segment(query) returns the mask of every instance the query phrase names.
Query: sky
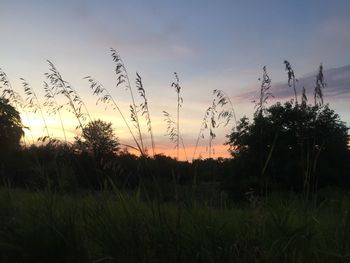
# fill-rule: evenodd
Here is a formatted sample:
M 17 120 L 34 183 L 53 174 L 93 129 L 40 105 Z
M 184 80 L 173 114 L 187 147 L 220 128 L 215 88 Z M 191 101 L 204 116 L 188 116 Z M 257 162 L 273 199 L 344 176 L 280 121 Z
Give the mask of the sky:
M 179 74 L 183 104 L 180 113 L 181 132 L 189 159 L 191 158 L 202 120 L 204 112 L 213 99 L 212 90 L 217 89 L 225 91 L 231 97 L 237 117 L 252 116 L 254 106 L 251 102 L 257 94 L 262 67 L 266 65 L 273 83 L 272 94 L 275 90 L 282 100 L 292 99 L 293 93 L 285 86 L 286 74 L 283 63 L 286 59 L 290 61 L 298 78 L 304 79 L 311 91 L 315 73 L 320 63 L 324 65 L 329 96 L 325 98 L 349 125 L 350 121 L 350 88 L 350 69 L 346 66 L 350 65 L 350 15 L 350 0 L 319 1 L 287 1 L 197 1 L 193 0 L 181 1 L 76 1 L 0 0 L 0 66 L 7 74 L 14 88 L 24 96 L 20 76 L 33 86 L 42 104 L 44 73 L 49 71 L 48 59 L 54 63 L 65 80 L 73 86 L 87 105 L 93 119 L 99 118 L 112 122 L 116 134 L 123 143 L 132 144 L 131 136 L 117 112 L 96 103 L 96 99 L 84 77 L 90 75 L 99 80 L 111 93 L 127 117 L 130 99 L 128 91 L 121 87 L 117 88 L 113 62 L 110 55 L 110 48 L 116 49 L 126 65 L 132 86 L 135 90 L 135 72 L 140 74 L 147 94 L 154 132 L 157 152 L 175 156 L 174 144 L 166 135 L 166 126 L 163 115 L 164 110 L 176 116 L 176 93 L 171 84 L 174 80 L 174 71 Z M 228 126 L 217 128 L 217 138 L 213 141 L 215 152 L 214 157 L 228 157 L 227 146 L 223 146 L 226 136 L 234 125 L 232 121 Z M 32 131 L 25 131 L 28 139 L 43 135 L 43 123 L 38 114 L 29 114 L 28 118 L 22 114 L 23 123 L 31 123 Z M 63 111 L 64 126 L 70 139 L 79 133 L 76 121 L 71 113 Z M 51 135 L 62 139 L 62 134 L 57 116 L 46 116 Z M 196 152 L 203 157 L 208 157 L 208 133 Z M 142 127 L 147 146 L 151 146 L 144 120 Z M 183 151 L 180 158 L 186 159 Z M 142 101 L 137 95 L 137 103 Z

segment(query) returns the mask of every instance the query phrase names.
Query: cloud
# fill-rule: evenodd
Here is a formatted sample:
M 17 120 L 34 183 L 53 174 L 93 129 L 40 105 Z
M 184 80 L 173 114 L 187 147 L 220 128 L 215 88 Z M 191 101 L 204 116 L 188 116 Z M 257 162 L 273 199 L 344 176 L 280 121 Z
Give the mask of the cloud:
M 325 98 L 326 96 L 333 100 L 346 100 L 350 98 L 350 65 L 329 69 L 324 71 L 324 75 L 325 81 L 327 85 L 324 91 Z M 305 87 L 307 94 L 309 97 L 313 96 L 313 93 L 315 85 L 315 80 L 317 72 L 313 72 L 302 77 L 298 78 L 297 87 L 297 91 L 300 98 L 302 87 Z M 293 98 L 294 94 L 293 89 L 287 85 L 287 80 L 285 83 L 281 83 L 272 84 L 271 91 L 276 99 Z M 258 90 L 252 90 L 238 95 L 237 94 L 237 98 L 244 100 L 250 100 L 255 99 L 258 95 Z

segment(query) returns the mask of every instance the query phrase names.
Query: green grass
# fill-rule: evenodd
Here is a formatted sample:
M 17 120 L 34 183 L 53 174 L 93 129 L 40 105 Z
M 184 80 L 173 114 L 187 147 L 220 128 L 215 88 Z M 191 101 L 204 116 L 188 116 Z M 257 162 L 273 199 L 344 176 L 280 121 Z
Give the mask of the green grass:
M 0 192 L 0 262 L 186 262 L 350 262 L 350 216 L 348 212 L 350 205 L 350 198 L 344 194 L 326 200 L 316 206 L 305 203 L 295 196 L 283 197 L 278 195 L 271 198 L 268 204 L 253 207 L 248 204 L 233 205 L 223 208 L 210 206 L 198 201 L 185 203 L 149 201 L 144 197 L 142 201 L 140 192 L 126 194 L 117 190 L 70 195 L 48 192 L 32 192 L 21 190 L 2 188 Z

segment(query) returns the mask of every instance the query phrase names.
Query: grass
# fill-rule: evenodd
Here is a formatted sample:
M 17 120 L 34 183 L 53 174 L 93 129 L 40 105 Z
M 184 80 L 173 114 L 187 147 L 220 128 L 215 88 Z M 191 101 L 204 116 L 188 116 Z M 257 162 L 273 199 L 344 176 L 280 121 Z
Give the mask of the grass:
M 31 153 L 35 161 L 22 164 L 25 170 L 38 176 L 37 182 L 27 181 L 21 168 L 12 172 L 24 186 L 30 187 L 31 191 L 15 189 L 5 185 L 0 191 L 0 262 L 303 262 L 350 262 L 350 196 L 338 190 L 327 194 L 318 191 L 316 168 L 319 155 L 323 146 L 316 149 L 315 138 L 311 150 L 306 150 L 306 187 L 312 186 L 306 193 L 314 191 L 317 197 L 310 202 L 308 196 L 290 195 L 286 192 L 278 194 L 268 192 L 267 170 L 280 133 L 276 133 L 268 155 L 264 154 L 263 125 L 259 129 L 260 196 L 249 190 L 246 203 L 234 203 L 226 198 L 229 192 L 220 191 L 219 177 L 209 182 L 197 180 L 197 168 L 194 169 L 193 183 L 179 184 L 181 162 L 177 162 L 177 173 L 170 167 L 172 163 L 168 161 L 149 163 L 151 159 L 139 159 L 135 169 L 123 173 L 122 158 L 115 160 L 116 170 L 105 167 L 108 173 L 96 168 L 85 155 L 70 155 L 69 151 L 62 151 L 62 157 L 43 158 L 41 162 L 35 152 Z M 98 101 L 109 104 L 120 114 L 136 145 L 121 145 L 138 150 L 142 158 L 147 156 L 138 114 L 146 119 L 153 154 L 155 158 L 155 146 L 148 103 L 140 75 L 136 72 L 136 88 L 143 101 L 139 107 L 136 103 L 125 65 L 116 51 L 111 49 L 117 81 L 116 87 L 123 86 L 131 93 L 130 117 L 136 131 L 135 136 L 128 121 L 108 90 L 90 76 L 86 77 L 94 94 L 99 96 Z M 74 114 L 82 131 L 89 127 L 84 122 L 91 120 L 88 109 L 76 90 L 64 80 L 52 62 L 48 61 L 50 69 L 45 75 L 48 81 L 44 86 L 47 99 L 43 106 L 51 108 L 51 112 L 59 114 L 64 137 L 65 131 L 59 110 L 67 105 Z M 212 105 L 206 110 L 195 146 L 194 159 L 200 138 L 204 138 L 204 130 L 209 130 L 209 160 L 216 127 L 226 126 L 233 117 L 235 131 L 237 122 L 231 99 L 224 91 L 214 89 Z M 181 142 L 187 159 L 186 150 L 180 130 L 180 109 L 183 103 L 178 76 L 175 72 L 175 81 L 171 85 L 178 95 L 175 119 L 167 112 L 163 110 L 168 136 L 175 143 L 178 161 Z M 270 97 L 271 80 L 264 66 L 260 89 L 260 98 L 256 105 L 255 118 L 263 120 L 267 102 Z M 106 182 L 103 190 L 86 192 L 85 187 L 93 185 L 100 190 L 102 178 L 107 178 L 111 172 L 117 176 L 125 174 L 128 179 L 135 180 L 135 189 L 132 181 L 127 191 L 118 189 L 112 182 Z M 5 73 L 0 68 L 0 83 L 4 93 L 16 107 L 24 106 L 24 100 L 14 91 Z M 48 137 L 49 132 L 39 101 L 31 87 L 22 79 L 29 104 L 40 112 Z M 322 64 L 317 75 L 314 96 L 316 108 L 322 106 L 324 82 Z M 298 105 L 294 72 L 289 62 L 285 61 L 288 78 L 288 85 L 294 89 L 296 109 Z M 52 188 L 56 187 L 60 192 L 49 190 L 34 191 L 38 185 L 44 190 L 46 185 Z M 57 95 L 64 96 L 68 103 L 60 105 L 56 100 Z M 55 154 L 48 142 L 45 157 Z M 5 164 L 1 163 L 1 177 L 6 178 Z M 71 165 L 64 156 L 65 153 L 75 165 Z M 189 173 L 189 166 L 184 166 L 182 171 Z M 307 99 L 304 90 L 302 100 L 306 104 Z M 167 174 L 172 175 L 173 182 L 166 178 Z M 142 177 L 142 169 L 150 177 Z M 238 185 L 243 182 L 233 181 Z M 165 171 L 164 175 L 155 177 Z
M 139 191 L 127 194 L 118 190 L 65 195 L 48 191 L 44 192 L 32 192 L 7 188 L 1 188 L 0 193 L 0 262 L 7 262 L 350 262 L 350 217 L 348 211 L 350 204 L 350 196 L 343 195 L 325 200 L 316 207 L 303 202 L 295 196 L 273 196 L 268 204 L 255 206 L 231 204 L 229 207 L 211 206 L 202 201 L 182 202 L 163 202 L 148 199 Z

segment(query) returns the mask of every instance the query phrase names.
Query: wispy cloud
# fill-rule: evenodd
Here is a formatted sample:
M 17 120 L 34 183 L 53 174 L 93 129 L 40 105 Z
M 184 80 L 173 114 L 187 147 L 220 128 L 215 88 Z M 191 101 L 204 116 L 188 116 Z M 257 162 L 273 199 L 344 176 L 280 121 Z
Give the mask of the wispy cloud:
M 326 70 L 324 72 L 325 81 L 327 85 L 324 91 L 325 97 L 328 97 L 333 100 L 344 100 L 350 98 L 350 65 L 345 66 Z M 302 87 L 306 87 L 305 88 L 309 97 L 313 95 L 314 87 L 315 86 L 316 72 L 314 72 L 298 78 L 297 86 L 297 90 L 299 97 L 301 94 Z M 276 83 L 272 85 L 271 91 L 277 100 L 278 99 L 293 98 L 293 89 L 290 87 L 288 87 L 287 81 L 284 83 Z M 237 95 L 238 98 L 242 100 L 250 100 L 255 99 L 257 95 L 256 89 Z

